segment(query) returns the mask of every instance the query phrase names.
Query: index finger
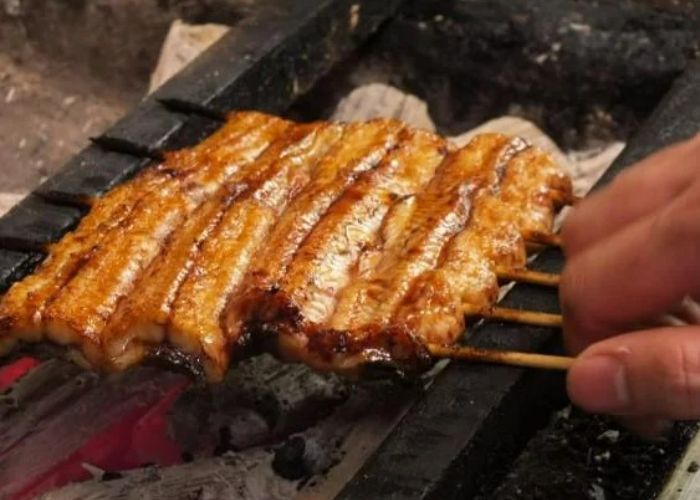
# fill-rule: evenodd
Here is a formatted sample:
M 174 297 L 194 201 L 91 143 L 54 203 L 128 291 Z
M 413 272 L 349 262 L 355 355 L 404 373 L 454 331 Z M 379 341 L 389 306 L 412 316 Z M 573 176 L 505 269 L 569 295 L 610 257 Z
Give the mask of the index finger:
M 571 211 L 564 223 L 562 234 L 565 250 L 568 256 L 572 256 L 619 230 L 623 227 L 653 212 L 667 204 L 685 190 L 700 173 L 700 134 L 694 138 L 670 147 L 652 155 L 620 175 L 607 187 L 591 195 L 585 199 Z
M 667 207 L 637 221 L 615 234 L 589 247 L 569 260 L 563 272 L 560 292 L 567 344 L 575 353 L 594 342 L 634 326 L 666 312 L 685 296 L 697 294 L 700 290 L 700 178 L 686 192 Z

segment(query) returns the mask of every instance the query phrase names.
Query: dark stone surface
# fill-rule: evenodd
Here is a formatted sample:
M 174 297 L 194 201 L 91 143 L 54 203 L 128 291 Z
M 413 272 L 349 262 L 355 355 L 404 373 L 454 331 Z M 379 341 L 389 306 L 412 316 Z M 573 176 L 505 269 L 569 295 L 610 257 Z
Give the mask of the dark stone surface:
M 343 66 L 300 104 L 299 115 L 330 114 L 339 99 L 358 84 L 383 81 L 415 94 L 427 101 L 431 114 L 441 132 L 450 135 L 460 133 L 496 116 L 512 114 L 534 121 L 564 148 L 585 148 L 593 143 L 615 139 L 624 140 L 638 128 L 689 62 L 700 55 L 700 2 L 696 0 L 681 2 L 637 0 L 584 2 L 577 0 L 525 0 L 514 2 L 507 0 L 407 0 L 399 13 L 351 63 Z
M 685 446 L 697 429 L 697 425 L 686 423 L 677 423 L 668 434 L 653 441 L 645 440 L 624 429 L 610 418 L 588 415 L 580 411 L 567 408 L 556 415 L 551 424 L 532 439 L 509 473 L 506 481 L 491 495 L 483 496 L 494 500 L 577 499 L 639 500 L 656 498 L 664 484 L 666 478 L 685 450 Z
M 7 290 L 12 283 L 25 276 L 32 271 L 35 266 L 41 259 L 41 255 L 36 253 L 27 253 L 8 250 L 0 249 L 0 294 Z
M 700 133 L 700 61 L 696 61 L 674 84 L 672 89 L 637 133 L 628 143 L 626 148 L 600 181 L 599 186 L 607 184 L 626 167 L 642 159 L 655 151 Z
M 0 219 L 0 248 L 37 252 L 43 252 L 48 244 L 57 241 L 64 234 L 77 225 L 82 215 L 81 209 L 51 203 L 35 195 L 30 195 L 13 208 Z
M 428 97 L 434 116 L 455 131 L 460 131 L 491 116 L 514 112 L 533 118 L 564 147 L 580 145 L 582 136 L 598 135 L 600 139 L 625 138 L 646 117 L 689 61 L 700 54 L 700 2 L 691 1 L 674 4 L 667 2 L 602 0 L 594 2 L 567 0 L 513 2 L 506 0 L 453 0 L 445 2 L 414 0 L 394 25 L 395 31 L 387 31 L 386 42 L 392 53 L 405 52 L 403 71 L 397 72 L 409 87 Z M 424 78 L 426 74 L 438 75 L 434 78 Z M 407 46 L 405 39 L 415 42 Z
M 91 145 L 68 162 L 60 172 L 46 181 L 36 190 L 37 194 L 51 201 L 62 203 L 84 204 L 93 198 L 99 197 L 120 183 L 132 176 L 147 164 L 147 160 L 135 156 L 107 151 L 96 145 Z
M 180 109 L 195 110 L 219 117 L 232 110 L 252 108 L 263 111 L 282 113 L 296 97 L 309 90 L 318 79 L 374 32 L 380 24 L 396 11 L 401 0 L 374 1 L 364 0 L 285 0 L 272 5 L 263 5 L 257 14 L 247 18 L 205 54 L 183 71 L 179 78 L 167 84 L 154 95 Z

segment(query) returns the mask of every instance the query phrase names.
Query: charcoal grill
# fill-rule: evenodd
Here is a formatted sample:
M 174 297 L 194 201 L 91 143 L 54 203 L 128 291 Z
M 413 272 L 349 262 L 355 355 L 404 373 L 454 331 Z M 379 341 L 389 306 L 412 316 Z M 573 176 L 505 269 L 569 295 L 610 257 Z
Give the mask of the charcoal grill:
M 304 114 L 304 103 L 327 98 L 319 81 L 328 74 L 341 72 L 349 57 L 362 57 L 379 29 L 403 7 L 400 0 L 300 0 L 279 2 L 242 22 L 236 29 L 71 160 L 59 174 L 48 180 L 0 220 L 0 292 L 31 271 L 41 259 L 44 249 L 76 225 L 92 200 L 161 157 L 163 152 L 195 144 L 216 129 L 229 110 L 251 108 L 285 115 L 293 105 L 294 113 Z M 349 479 L 338 498 L 471 498 L 500 481 L 504 470 L 549 415 L 565 401 L 562 376 L 513 368 L 453 363 L 439 374 L 428 390 L 418 395 L 407 413 L 359 472 Z M 689 66 L 599 184 L 606 184 L 628 165 L 655 150 L 700 131 L 700 65 Z M 470 341 L 473 345 L 523 351 L 556 351 L 558 336 L 546 329 L 489 322 L 475 326 Z M 174 399 L 186 385 L 185 378 L 147 368 L 128 376 L 135 392 L 122 395 L 126 413 L 137 413 L 169 391 Z M 558 313 L 556 291 L 520 283 L 506 297 L 504 306 Z M 51 378 L 57 390 L 69 383 L 77 387 L 60 389 L 77 398 L 91 387 L 100 387 L 100 379 L 59 362 L 49 362 L 33 370 L 55 371 Z M 98 412 L 117 411 L 109 407 L 105 398 L 89 397 L 75 413 L 75 418 L 95 419 Z M 534 270 L 559 273 L 563 255 L 556 250 L 545 251 L 531 264 Z M 4 409 L 3 417 L 19 423 L 21 418 Z M 1 436 L 9 440 L 11 433 L 0 423 Z M 52 437 L 46 429 L 40 429 L 44 440 Z

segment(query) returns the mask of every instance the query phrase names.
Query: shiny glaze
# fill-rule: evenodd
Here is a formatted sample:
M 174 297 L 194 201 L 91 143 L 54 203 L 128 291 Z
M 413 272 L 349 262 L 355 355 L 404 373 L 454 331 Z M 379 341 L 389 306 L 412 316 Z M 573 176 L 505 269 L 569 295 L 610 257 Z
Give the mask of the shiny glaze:
M 116 188 L 105 196 L 83 219 L 79 227 L 74 231 L 68 234 L 57 244 L 53 246 L 44 262 L 29 276 L 12 286 L 0 302 L 0 336 L 10 328 L 15 335 L 26 341 L 39 341 L 42 337 L 42 317 L 45 306 L 78 271 L 92 253 L 100 244 L 105 235 L 123 222 L 133 210 L 135 202 L 164 182 L 165 178 L 150 171 L 145 175 L 139 176 L 134 180 Z
M 257 162 L 248 168 L 249 174 L 245 181 L 249 187 L 226 211 L 195 257 L 193 267 L 178 292 L 169 317 L 168 339 L 176 345 L 187 347 L 188 352 L 205 353 L 205 370 L 211 379 L 222 379 L 228 367 L 228 340 L 220 324 L 220 317 L 230 297 L 240 285 L 252 260 L 287 204 L 309 180 L 313 168 L 339 138 L 342 130 L 336 125 L 314 124 L 296 126 L 266 151 Z
M 473 197 L 481 190 L 486 189 L 495 182 L 494 166 L 502 145 L 495 140 L 493 145 L 474 142 L 468 147 L 453 153 L 445 160 L 427 186 L 417 195 L 411 215 L 400 234 L 390 238 L 380 260 L 373 271 L 366 278 L 358 280 L 342 292 L 338 309 L 329 323 L 332 328 L 342 330 L 352 330 L 374 324 L 381 326 L 386 325 L 416 277 L 436 266 L 444 245 L 463 229 L 470 217 Z
M 182 212 L 197 206 L 202 199 L 202 193 L 211 188 L 212 180 L 248 161 L 270 142 L 271 124 L 283 122 L 258 113 L 234 114 L 228 123 L 211 138 L 184 154 L 169 155 L 165 162 L 148 169 L 98 200 L 76 229 L 50 248 L 49 254 L 37 271 L 12 287 L 0 302 L 0 324 L 0 337 L 10 332 L 23 340 L 38 341 L 48 334 L 57 342 L 65 344 L 82 344 L 92 362 L 101 364 L 101 330 L 123 295 L 131 290 L 131 286 L 141 270 L 158 252 L 160 245 L 176 227 Z M 268 137 L 261 145 L 256 137 Z M 210 161 L 215 156 L 219 162 Z
M 446 246 L 439 266 L 419 277 L 394 315 L 393 321 L 407 326 L 422 342 L 448 344 L 455 342 L 466 331 L 462 312 L 464 306 L 488 307 L 496 301 L 498 293 L 497 267 L 505 268 L 524 267 L 526 263 L 526 250 L 523 235 L 529 231 L 547 233 L 551 231 L 553 215 L 561 202 L 571 196 L 571 186 L 568 180 L 547 155 L 517 139 L 508 141 L 505 136 L 488 135 L 475 138 L 470 145 L 483 147 L 485 141 L 496 141 L 503 144 L 496 170 L 499 180 L 492 188 L 477 194 L 471 219 L 467 227 Z
M 354 272 L 362 254 L 376 239 L 382 227 L 383 220 L 396 201 L 420 191 L 430 180 L 445 156 L 446 143 L 436 136 L 421 131 L 403 130 L 400 135 L 398 146 L 385 157 L 375 169 L 363 173 L 330 208 L 298 251 L 278 289 L 270 302 L 274 306 L 264 312 L 263 321 L 278 317 L 284 321 L 285 313 L 275 310 L 275 305 L 282 305 L 282 311 L 293 310 L 303 319 L 304 326 L 300 329 L 293 324 L 279 326 L 280 346 L 286 358 L 306 361 L 311 352 L 307 348 L 308 338 L 313 335 L 314 325 L 326 325 L 335 310 L 340 292 L 351 283 Z
M 210 381 L 221 380 L 228 368 L 232 351 L 244 347 L 252 337 L 284 358 L 304 362 L 316 368 L 354 374 L 366 363 L 389 364 L 413 371 L 429 365 L 424 342 L 452 343 L 464 332 L 463 306 L 493 304 L 498 290 L 496 271 L 498 267 L 519 267 L 525 264 L 524 236 L 550 233 L 555 210 L 571 196 L 570 181 L 548 156 L 520 140 L 494 134 L 479 136 L 459 150 L 433 134 L 412 130 L 390 119 L 343 125 L 322 123 L 298 125 L 258 113 L 235 113 L 219 132 L 194 148 L 169 154 L 165 160 L 98 200 L 77 229 L 51 248 L 48 259 L 36 272 L 11 288 L 0 301 L 0 346 L 8 347 L 17 340 L 49 340 L 78 347 L 91 365 L 107 370 L 121 370 L 157 353 L 176 350 L 201 364 Z
M 375 238 L 385 216 L 395 201 L 420 189 L 432 176 L 438 164 L 442 161 L 444 145 L 441 140 L 426 133 L 407 130 L 401 133 L 401 140 L 397 148 L 389 153 L 376 168 L 362 174 L 358 179 L 329 210 L 313 230 L 295 256 L 282 283 L 279 293 L 284 295 L 300 310 L 300 314 L 308 321 L 314 323 L 323 323 L 330 318 L 335 308 L 338 293 L 350 283 L 353 269 L 363 251 Z
M 258 310 L 269 291 L 279 289 L 290 263 L 309 234 L 324 216 L 329 208 L 362 173 L 374 169 L 389 151 L 395 147 L 402 125 L 397 122 L 388 120 L 374 120 L 366 123 L 347 124 L 344 129 L 342 138 L 314 168 L 309 183 L 288 206 L 272 230 L 248 271 L 240 296 L 234 298 L 228 307 L 226 326 L 229 337 L 237 340 L 243 333 L 244 324 L 250 316 L 260 316 Z

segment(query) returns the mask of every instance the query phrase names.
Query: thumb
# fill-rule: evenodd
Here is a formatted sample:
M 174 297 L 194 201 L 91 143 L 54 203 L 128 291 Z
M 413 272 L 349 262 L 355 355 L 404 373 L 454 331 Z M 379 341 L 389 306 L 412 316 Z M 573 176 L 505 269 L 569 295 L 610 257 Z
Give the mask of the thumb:
M 635 416 L 650 416 L 669 419 L 694 419 L 700 417 L 700 326 L 690 326 L 681 328 L 662 328 L 626 334 L 610 338 L 592 345 L 579 356 L 569 371 L 567 383 L 570 397 L 575 404 L 590 412 Z

